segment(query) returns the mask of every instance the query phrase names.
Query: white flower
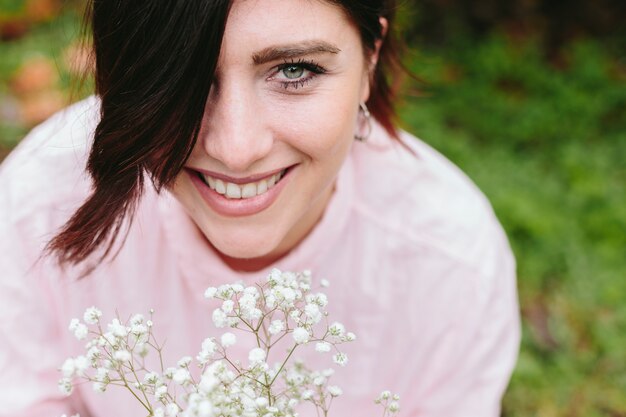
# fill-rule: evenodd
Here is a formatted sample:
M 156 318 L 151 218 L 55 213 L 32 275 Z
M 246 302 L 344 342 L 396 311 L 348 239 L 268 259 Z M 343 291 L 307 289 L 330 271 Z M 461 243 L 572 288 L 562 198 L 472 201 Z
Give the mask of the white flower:
M 160 381 L 159 374 L 153 371 L 152 372 L 146 373 L 143 380 L 144 384 L 151 385 L 155 385 Z
M 108 324 L 108 329 L 115 337 L 122 338 L 127 336 L 127 329 L 117 318 L 112 320 L 110 324 Z
M 88 329 L 85 324 L 79 323 L 75 326 L 74 331 L 74 335 L 78 340 L 82 340 L 85 339 L 88 334 Z
M 101 367 L 96 370 L 96 372 L 93 379 L 99 382 L 107 382 L 107 381 L 109 374 L 109 370 L 105 368 Z
M 221 336 L 221 345 L 225 348 L 229 347 L 235 344 L 236 342 L 236 337 L 233 333 L 227 332 Z
M 213 287 L 210 287 L 206 289 L 204 294 L 205 298 L 209 299 L 215 297 L 217 292 L 217 288 Z
M 400 407 L 398 402 L 396 401 L 392 401 L 389 405 L 388 407 L 390 412 L 395 413 L 399 411 Z
M 100 351 L 97 346 L 93 346 L 89 348 L 86 355 L 87 357 L 90 361 L 95 361 L 99 356 L 100 358 Z
M 347 341 L 352 341 L 356 340 L 356 335 L 354 333 L 350 332 L 348 332 L 347 334 L 346 332 L 345 339 Z
M 187 368 L 191 362 L 192 360 L 193 359 L 189 356 L 186 356 L 182 358 L 177 362 L 177 366 L 181 368 Z
M 227 324 L 227 315 L 220 309 L 215 309 L 212 314 L 212 318 L 214 325 L 218 328 L 224 328 Z
M 75 318 L 72 318 L 68 327 L 69 330 L 73 332 L 80 323 L 79 319 Z
M 183 385 L 191 381 L 191 376 L 189 371 L 185 368 L 179 368 L 173 373 L 172 378 L 173 382 L 179 385 Z
M 379 398 L 383 400 L 388 400 L 391 396 L 391 392 L 387 390 L 386 390 L 382 392 L 381 393 L 379 397 Z
M 254 349 L 250 350 L 248 358 L 251 363 L 254 364 L 260 363 L 264 361 L 266 357 L 266 353 L 264 349 L 260 348 L 252 348 Z
M 305 313 L 314 323 L 318 323 L 321 320 L 322 316 L 320 309 L 318 305 L 313 303 L 310 303 L 305 306 Z
M 311 390 L 305 390 L 302 394 L 302 399 L 307 400 L 313 397 L 313 391 Z
M 223 301 L 222 306 L 221 308 L 224 313 L 231 313 L 233 310 L 234 305 L 234 301 L 229 299 L 230 300 L 227 300 Z
M 107 385 L 105 382 L 94 381 L 92 387 L 94 391 L 99 393 L 103 393 L 106 391 Z
M 281 332 L 285 329 L 285 323 L 281 320 L 273 320 L 270 325 L 268 331 L 269 329 L 270 334 L 275 335 Z
M 67 395 L 71 394 L 73 387 L 70 379 L 68 378 L 63 378 L 59 380 L 58 385 L 59 389 L 63 394 Z
M 74 361 L 75 371 L 78 376 L 84 376 L 86 371 L 90 364 L 89 360 L 84 356 L 82 355 L 77 357 L 76 357 Z
M 178 413 L 180 410 L 178 406 L 174 403 L 169 403 L 166 407 L 165 412 L 168 417 L 175 417 Z
M 322 353 L 325 352 L 329 352 L 331 349 L 331 344 L 327 342 L 318 342 L 317 344 L 316 342 L 315 350 Z
M 392 396 L 392 400 L 397 401 L 401 400 L 400 399 L 400 396 L 397 394 L 395 394 Z
M 330 285 L 329 281 L 325 279 L 323 279 L 320 281 L 320 285 L 325 288 L 329 287 Z
M 341 395 L 342 393 L 342 391 L 340 387 L 336 386 L 328 386 L 328 391 L 332 397 L 337 397 Z
M 148 327 L 145 325 L 141 323 L 131 324 L 130 331 L 135 336 L 139 337 L 148 333 Z
M 301 327 L 298 327 L 294 329 L 293 333 L 293 337 L 294 341 L 298 344 L 302 344 L 308 342 L 308 341 L 310 337 L 309 333 L 305 328 Z
M 121 350 L 115 351 L 113 357 L 115 360 L 123 362 L 130 361 L 131 357 L 131 353 L 128 351 L 123 349 Z
M 141 314 L 136 314 L 132 316 L 129 322 L 131 326 L 132 326 L 144 323 L 144 316 Z
M 326 382 L 326 378 L 324 376 L 320 375 L 319 375 L 313 379 L 313 384 L 317 386 L 321 386 Z
M 334 375 L 334 369 L 330 368 L 328 368 L 324 370 L 323 369 L 322 373 L 325 377 L 329 377 L 333 375 Z
M 333 356 L 333 361 L 337 364 L 341 366 L 345 366 L 348 361 L 348 358 L 346 354 L 344 353 L 339 352 Z
M 102 312 L 98 309 L 93 306 L 86 309 L 83 316 L 83 320 L 88 324 L 97 324 L 99 320 L 99 319 L 102 315 Z
M 71 378 L 74 374 L 76 370 L 75 363 L 73 358 L 69 358 L 67 359 L 66 359 L 61 367 L 61 371 L 64 377 L 67 378 Z
M 167 394 L 167 386 L 165 385 L 161 385 L 155 389 L 154 396 L 157 400 L 161 400 L 165 398 Z
M 257 397 L 255 401 L 255 405 L 260 408 L 264 408 L 268 406 L 269 404 L 269 402 L 267 398 L 265 397 Z
M 328 330 L 331 335 L 339 337 L 344 335 L 345 331 L 345 330 L 344 326 L 340 323 L 338 322 L 334 322 L 329 328 Z
M 165 417 L 165 412 L 163 408 L 158 408 L 154 410 L 154 417 Z

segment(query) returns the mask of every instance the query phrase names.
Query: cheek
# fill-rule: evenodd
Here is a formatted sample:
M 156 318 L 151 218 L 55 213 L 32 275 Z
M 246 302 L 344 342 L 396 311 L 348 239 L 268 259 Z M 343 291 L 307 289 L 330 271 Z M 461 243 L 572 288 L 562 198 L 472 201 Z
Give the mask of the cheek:
M 273 122 L 275 133 L 280 140 L 287 142 L 293 147 L 315 159 L 328 158 L 330 154 L 341 153 L 352 141 L 355 127 L 357 111 L 354 103 L 358 101 L 350 95 L 342 97 L 341 91 L 319 93 L 291 105 L 282 106 L 281 116 Z

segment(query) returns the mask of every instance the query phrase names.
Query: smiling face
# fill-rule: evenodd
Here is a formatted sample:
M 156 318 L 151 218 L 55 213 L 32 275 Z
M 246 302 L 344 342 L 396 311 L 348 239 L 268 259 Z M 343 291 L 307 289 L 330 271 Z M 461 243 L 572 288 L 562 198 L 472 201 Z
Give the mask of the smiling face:
M 354 140 L 359 101 L 366 101 L 369 91 L 367 66 L 358 30 L 338 7 L 322 1 L 302 0 L 236 0 L 233 5 L 226 26 L 215 78 L 206 106 L 202 127 L 195 147 L 172 188 L 173 192 L 211 244 L 227 262 L 240 269 L 257 269 L 285 254 L 302 240 L 320 219 L 332 193 L 335 178 Z

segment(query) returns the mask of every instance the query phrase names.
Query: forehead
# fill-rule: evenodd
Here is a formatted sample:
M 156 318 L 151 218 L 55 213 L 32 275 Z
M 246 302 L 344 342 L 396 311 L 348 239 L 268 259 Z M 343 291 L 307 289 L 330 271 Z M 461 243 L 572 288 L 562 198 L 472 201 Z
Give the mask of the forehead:
M 292 44 L 314 40 L 321 40 L 338 45 L 341 50 L 361 50 L 360 39 L 357 30 L 340 7 L 321 0 L 234 0 L 226 25 L 222 47 L 222 55 L 235 56 L 256 51 L 273 45 Z

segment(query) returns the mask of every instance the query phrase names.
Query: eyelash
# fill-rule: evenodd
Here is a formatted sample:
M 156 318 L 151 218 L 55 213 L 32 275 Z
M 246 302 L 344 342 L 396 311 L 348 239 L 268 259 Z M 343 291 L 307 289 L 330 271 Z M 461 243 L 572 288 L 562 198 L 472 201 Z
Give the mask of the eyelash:
M 283 88 L 286 90 L 290 88 L 298 89 L 303 87 L 316 77 L 327 72 L 327 70 L 318 64 L 312 61 L 303 59 L 300 59 L 296 61 L 293 60 L 285 62 L 277 67 L 275 74 L 278 74 L 285 69 L 289 67 L 300 67 L 310 74 L 304 78 L 297 79 L 292 81 L 279 81 Z

